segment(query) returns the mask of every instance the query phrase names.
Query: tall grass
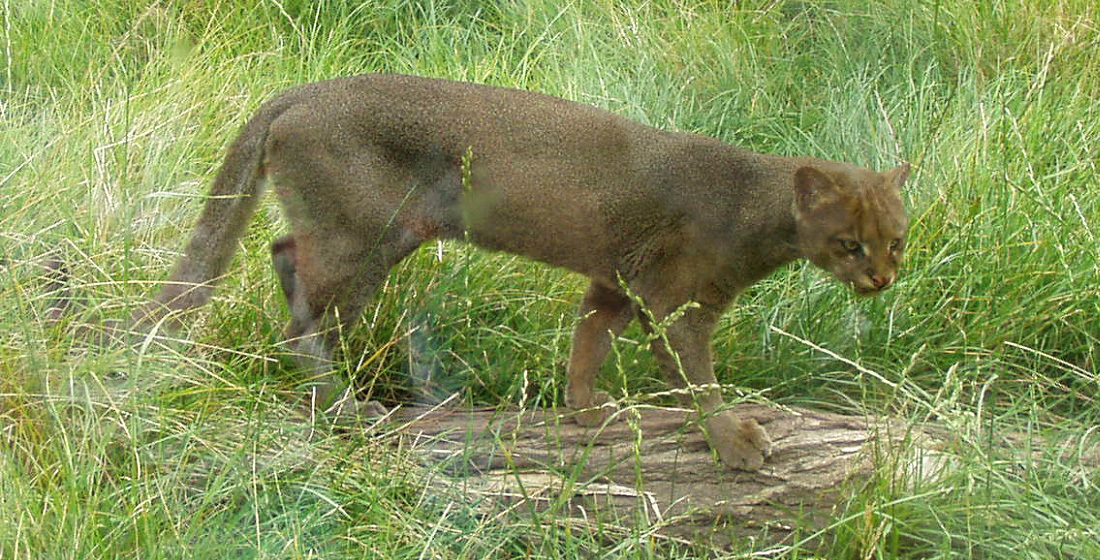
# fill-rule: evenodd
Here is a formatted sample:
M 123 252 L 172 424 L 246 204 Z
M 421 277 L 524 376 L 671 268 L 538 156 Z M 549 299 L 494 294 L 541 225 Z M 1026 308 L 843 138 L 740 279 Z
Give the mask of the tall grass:
M 0 248 L 6 260 L 0 318 L 0 558 L 89 557 L 435 557 L 686 556 L 706 551 L 656 546 L 642 536 L 586 534 L 541 518 L 492 523 L 437 483 L 437 474 L 378 441 L 300 435 L 284 400 L 301 382 L 275 345 L 287 316 L 267 267 L 266 244 L 285 228 L 273 202 L 265 201 L 214 304 L 197 314 L 186 344 L 140 352 L 88 349 L 35 318 L 44 307 L 37 266 L 50 253 L 69 261 L 91 311 L 83 320 L 120 316 L 155 290 L 180 248 L 225 145 L 256 105 L 289 85 L 361 72 L 392 71 L 528 88 L 594 104 L 657 127 L 699 132 L 760 151 L 841 159 L 879 169 L 909 160 L 916 170 L 906 194 L 912 221 L 909 256 L 898 287 L 875 301 L 855 298 L 807 265 L 793 265 L 750 290 L 726 316 L 714 341 L 720 379 L 771 400 L 932 422 L 954 434 L 940 475 L 921 480 L 884 457 L 877 478 L 853 492 L 822 539 L 824 557 L 1086 558 L 1100 556 L 1100 479 L 1084 458 L 1096 445 L 1100 308 L 1096 137 L 1100 138 L 1099 8 L 1087 1 L 743 2 L 728 7 L 706 2 L 407 2 L 126 2 L 115 0 L 3 1 L 0 77 Z M 570 329 L 583 280 L 519 259 L 446 244 L 424 248 L 396 269 L 343 349 L 345 369 L 382 399 L 434 401 L 455 391 L 480 404 L 558 404 Z M 638 393 L 662 388 L 638 331 L 621 339 L 611 384 Z M 812 553 L 797 546 L 771 554 L 803 559 Z M 748 544 L 730 555 L 767 555 Z M 307 459 L 279 449 L 308 449 Z

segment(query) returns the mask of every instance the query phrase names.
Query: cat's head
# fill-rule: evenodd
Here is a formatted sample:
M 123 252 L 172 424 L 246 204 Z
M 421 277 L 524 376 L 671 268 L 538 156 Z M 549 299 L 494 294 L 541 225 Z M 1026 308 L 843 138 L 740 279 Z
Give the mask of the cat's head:
M 841 282 L 851 286 L 859 295 L 875 295 L 889 287 L 897 278 L 898 270 L 905 248 L 905 237 L 908 223 L 901 197 L 901 188 L 909 173 L 908 163 L 882 174 L 844 165 L 823 164 L 800 167 L 795 174 L 796 195 L 794 209 L 798 233 L 797 245 L 801 254 L 817 266 L 829 272 Z

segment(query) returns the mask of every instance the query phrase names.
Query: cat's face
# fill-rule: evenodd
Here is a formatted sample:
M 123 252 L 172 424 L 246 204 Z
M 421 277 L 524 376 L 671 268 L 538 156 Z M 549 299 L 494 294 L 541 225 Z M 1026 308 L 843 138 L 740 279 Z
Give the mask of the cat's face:
M 905 164 L 884 174 L 844 167 L 831 168 L 801 167 L 795 174 L 796 198 L 794 210 L 798 229 L 798 248 L 801 254 L 817 266 L 829 272 L 860 295 L 875 295 L 889 287 L 896 279 L 905 247 L 907 220 L 900 194 L 901 187 L 908 176 L 909 166 Z

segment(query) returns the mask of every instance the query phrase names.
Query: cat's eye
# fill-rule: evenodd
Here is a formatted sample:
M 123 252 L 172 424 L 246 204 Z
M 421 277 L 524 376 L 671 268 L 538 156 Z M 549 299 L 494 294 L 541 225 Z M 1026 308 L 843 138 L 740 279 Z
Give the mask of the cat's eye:
M 863 253 L 863 245 L 859 242 L 855 240 L 849 239 L 839 239 L 838 241 L 843 249 L 847 252 L 853 255 L 859 255 Z
M 894 253 L 900 250 L 901 246 L 901 239 L 896 239 L 889 242 L 888 250 L 890 253 Z

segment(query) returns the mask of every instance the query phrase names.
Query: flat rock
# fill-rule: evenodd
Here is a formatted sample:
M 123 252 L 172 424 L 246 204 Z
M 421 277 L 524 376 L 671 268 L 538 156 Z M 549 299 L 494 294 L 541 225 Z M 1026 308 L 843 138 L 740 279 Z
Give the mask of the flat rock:
M 439 467 L 448 483 L 485 507 L 522 512 L 538 507 L 581 522 L 646 530 L 662 538 L 681 539 L 722 548 L 742 538 L 786 545 L 810 537 L 834 519 L 834 507 L 870 476 L 877 444 L 895 442 L 914 436 L 898 423 L 803 409 L 746 404 L 735 407 L 736 414 L 757 419 L 773 439 L 773 452 L 761 472 L 749 473 L 730 470 L 718 463 L 698 430 L 696 413 L 685 409 L 636 407 L 619 411 L 619 420 L 598 428 L 579 427 L 559 411 L 401 407 L 391 417 L 395 430 L 419 461 Z M 921 468 L 936 469 L 935 460 Z

